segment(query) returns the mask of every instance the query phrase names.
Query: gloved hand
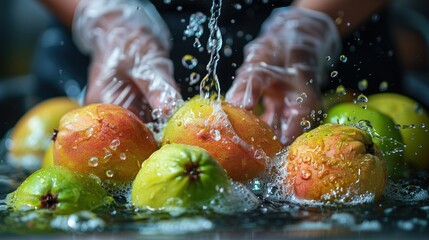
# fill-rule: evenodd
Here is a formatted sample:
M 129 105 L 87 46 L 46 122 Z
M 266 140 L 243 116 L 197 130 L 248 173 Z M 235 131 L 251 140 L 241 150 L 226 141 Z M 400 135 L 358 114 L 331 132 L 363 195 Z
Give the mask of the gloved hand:
M 226 95 L 226 100 L 237 106 L 243 107 L 249 110 L 253 109 L 261 98 L 265 111 L 261 117 L 272 126 L 282 143 L 286 145 L 290 144 L 293 140 L 316 122 L 320 108 L 320 86 L 327 56 L 336 56 L 339 52 L 341 44 L 338 31 L 332 20 L 325 14 L 311 10 L 300 8 L 288 7 L 275 9 L 269 18 L 264 22 L 260 35 L 245 47 L 245 57 L 244 62 L 237 71 L 235 80 Z
M 169 33 L 168 29 L 154 7 L 147 1 L 125 0 L 93 0 L 89 1 L 81 0 L 76 9 L 72 27 L 74 40 L 82 52 L 90 54 L 92 58 L 85 101 L 87 103 L 101 102 L 117 104 L 129 109 L 146 122 L 152 119 L 151 111 L 155 111 L 158 117 L 167 116 L 174 106 L 175 101 L 180 100 L 181 96 L 173 78 L 173 66 L 171 61 L 168 57 L 169 43 Z

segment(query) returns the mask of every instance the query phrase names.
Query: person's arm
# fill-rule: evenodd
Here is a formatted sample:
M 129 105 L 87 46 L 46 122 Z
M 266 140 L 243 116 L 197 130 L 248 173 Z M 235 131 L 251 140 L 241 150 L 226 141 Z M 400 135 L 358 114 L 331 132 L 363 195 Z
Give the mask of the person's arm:
M 361 1 L 353 0 L 297 0 L 292 4 L 297 7 L 305 8 L 315 10 L 326 14 L 332 18 L 336 22 L 339 32 L 342 37 L 346 36 L 355 29 L 359 26 L 375 12 L 379 9 L 388 4 L 391 0 L 359 0 Z
M 79 0 L 40 0 L 41 3 L 49 10 L 64 24 L 68 27 L 71 27 L 73 21 L 73 17 L 76 7 L 78 4 Z

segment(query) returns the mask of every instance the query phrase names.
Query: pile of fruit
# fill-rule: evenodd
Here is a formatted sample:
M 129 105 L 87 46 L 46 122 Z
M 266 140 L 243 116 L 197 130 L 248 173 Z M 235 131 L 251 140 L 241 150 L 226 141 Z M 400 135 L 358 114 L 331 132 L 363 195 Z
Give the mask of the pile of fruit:
M 195 97 L 186 102 L 169 120 L 162 132 L 162 139 L 155 139 L 153 132 L 133 113 L 116 105 L 104 104 L 79 105 L 69 99 L 61 98 L 50 99 L 37 105 L 18 121 L 10 137 L 8 163 L 28 169 L 31 173 L 16 190 L 8 195 L 6 200 L 9 207 L 16 211 L 46 210 L 56 214 L 69 214 L 84 210 L 91 210 L 116 202 L 111 189 L 130 187 L 128 200 L 131 207 L 153 210 L 166 210 L 174 208 L 193 209 L 208 205 L 228 195 L 236 182 L 246 184 L 257 178 L 276 184 L 281 198 L 305 204 L 355 204 L 363 201 L 376 202 L 381 199 L 388 180 L 401 178 L 406 170 L 414 167 L 429 169 L 428 115 L 426 111 L 412 99 L 396 94 L 383 93 L 367 97 L 356 96 L 350 101 L 342 100 L 335 104 L 328 104 L 335 95 L 325 96 L 325 118 L 320 126 L 297 137 L 290 146 L 282 146 L 270 127 L 252 113 L 224 102 L 218 102 Z

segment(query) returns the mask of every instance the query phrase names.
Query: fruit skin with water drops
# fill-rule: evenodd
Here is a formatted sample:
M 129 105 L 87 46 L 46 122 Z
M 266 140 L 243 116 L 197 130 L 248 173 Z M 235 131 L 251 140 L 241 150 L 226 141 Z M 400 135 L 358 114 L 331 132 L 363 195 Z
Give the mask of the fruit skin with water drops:
M 400 131 L 405 145 L 404 154 L 405 161 L 419 168 L 429 170 L 429 114 L 427 110 L 415 100 L 407 96 L 395 93 L 381 93 L 368 96 L 368 105 L 391 117 L 396 124 L 400 127 Z
M 378 201 L 381 197 L 385 188 L 387 179 L 386 168 L 386 162 L 377 146 L 373 143 L 370 135 L 356 127 L 327 123 L 301 135 L 291 144 L 286 158 L 285 165 L 287 171 L 285 182 L 286 190 L 297 198 L 307 200 L 313 200 L 326 203 L 341 204 L 358 201 L 361 197 L 370 195 L 374 197 L 374 201 Z
M 232 105 L 224 101 L 220 102 L 210 100 L 195 96 L 184 104 L 172 117 L 168 122 L 164 130 L 162 142 L 163 145 L 170 143 L 180 143 L 198 146 L 207 150 L 211 156 L 215 158 L 226 171 L 231 178 L 237 181 L 245 181 L 253 178 L 266 170 L 267 164 L 277 152 L 283 148 L 281 144 L 270 127 L 256 116 L 250 112 Z
M 132 203 L 137 207 L 148 207 L 156 209 L 172 207 L 195 207 L 203 204 L 207 204 L 222 192 L 227 191 L 230 185 L 230 181 L 225 171 L 216 160 L 211 157 L 207 151 L 199 147 L 195 146 L 174 143 L 165 145 L 151 155 L 143 164 L 133 183 L 132 192 Z
M 128 182 L 134 179 L 144 160 L 150 156 L 158 147 L 153 135 L 143 122 L 135 115 L 130 111 L 117 105 L 96 103 L 84 106 L 69 112 L 62 117 L 60 122 L 59 127 L 54 143 L 53 155 L 55 165 L 60 165 L 78 171 L 96 175 L 103 180 L 108 180 L 114 182 Z
M 8 148 L 8 163 L 13 165 L 22 167 L 30 171 L 34 171 L 40 168 L 43 156 L 51 141 L 51 137 L 54 130 L 58 128 L 60 118 L 66 113 L 71 110 L 79 107 L 78 103 L 75 101 L 66 97 L 55 97 L 43 101 L 37 104 L 22 116 L 15 125 L 10 135 L 11 144 Z
M 105 204 L 112 202 L 112 198 L 108 196 L 106 192 L 101 185 L 100 179 L 95 176 L 70 170 L 60 166 L 51 166 L 37 170 L 24 180 L 16 190 L 8 195 L 6 200 L 7 204 L 17 211 L 22 210 L 49 210 L 56 214 L 70 214 L 78 211 L 95 209 Z
M 406 166 L 402 154 L 404 148 L 404 144 L 400 133 L 396 126 L 395 122 L 388 116 L 373 108 L 366 105 L 366 103 L 355 103 L 350 102 L 346 103 L 340 103 L 330 108 L 327 113 L 327 117 L 324 122 L 357 126 L 368 132 L 372 137 L 373 141 L 382 152 L 387 164 L 387 172 L 389 177 L 392 178 L 400 177 Z

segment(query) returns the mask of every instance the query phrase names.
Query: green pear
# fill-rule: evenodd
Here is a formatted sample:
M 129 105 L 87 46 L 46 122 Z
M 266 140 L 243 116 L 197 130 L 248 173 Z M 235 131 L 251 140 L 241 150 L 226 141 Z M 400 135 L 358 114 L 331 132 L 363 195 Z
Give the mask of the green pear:
M 401 174 L 405 166 L 405 162 L 402 154 L 404 146 L 401 134 L 400 133 L 392 119 L 388 116 L 375 109 L 362 104 L 348 102 L 346 103 L 340 103 L 330 108 L 327 113 L 326 122 L 339 124 L 352 125 L 360 127 L 367 131 L 371 136 L 374 143 L 379 147 L 383 154 L 383 155 L 387 162 L 387 172 L 389 177 L 396 178 Z
M 7 196 L 7 204 L 15 210 L 27 210 L 46 209 L 51 211 L 56 214 L 69 214 L 83 210 L 91 210 L 111 201 L 112 199 L 101 186 L 101 180 L 94 176 L 70 170 L 60 166 L 49 166 L 38 170 L 25 179 L 18 188 Z
M 133 183 L 131 198 L 132 203 L 137 207 L 147 207 L 157 209 L 172 207 L 181 207 L 185 208 L 198 206 L 201 204 L 207 204 L 220 193 L 227 190 L 230 185 L 230 181 L 225 171 L 214 158 L 211 157 L 207 151 L 200 147 L 182 144 L 167 144 L 156 151 L 144 162 Z

